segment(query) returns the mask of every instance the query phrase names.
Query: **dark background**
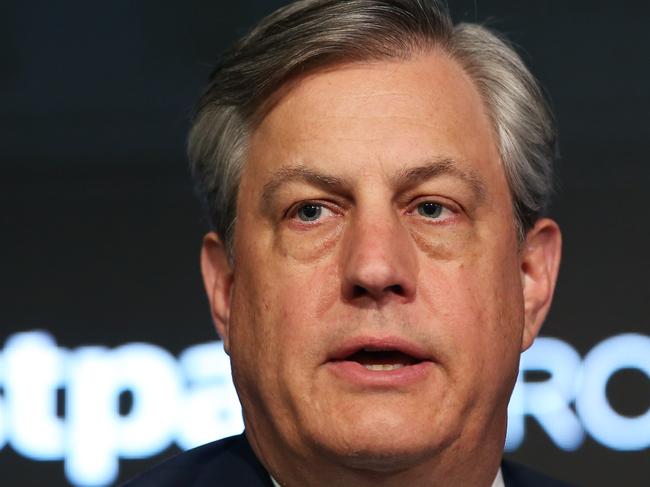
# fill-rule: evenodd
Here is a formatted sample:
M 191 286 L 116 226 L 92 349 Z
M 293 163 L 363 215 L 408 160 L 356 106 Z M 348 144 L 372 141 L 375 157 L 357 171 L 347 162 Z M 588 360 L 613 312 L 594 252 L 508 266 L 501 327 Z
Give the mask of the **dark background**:
M 206 225 L 192 191 L 183 151 L 190 110 L 219 52 L 261 17 L 285 2 L 263 0 L 235 2 L 200 1 L 168 2 L 153 1 L 65 2 L 12 0 L 0 5 L 0 343 L 17 331 L 41 328 L 49 330 L 60 345 L 70 348 L 92 344 L 114 346 L 133 341 L 148 341 L 176 353 L 192 344 L 215 339 L 199 276 L 198 251 Z M 558 119 L 562 157 L 558 169 L 559 186 L 552 213 L 564 230 L 564 259 L 554 306 L 543 333 L 566 340 L 583 355 L 603 339 L 624 332 L 650 333 L 646 307 L 649 300 L 648 147 L 650 136 L 650 3 L 638 1 L 469 1 L 449 1 L 455 19 L 486 21 L 512 38 L 549 94 Z M 580 485 L 646 485 L 650 476 L 650 451 L 614 452 L 589 439 L 577 452 L 561 452 L 531 419 L 526 425 L 532 433 L 513 457 Z M 0 453 L 1 485 L 66 485 L 61 462 L 37 463 L 19 456 L 7 445 Z M 639 372 L 617 375 L 615 406 L 631 415 L 642 413 L 650 407 L 650 380 Z M 121 480 L 145 468 L 162 457 L 144 461 L 121 461 Z

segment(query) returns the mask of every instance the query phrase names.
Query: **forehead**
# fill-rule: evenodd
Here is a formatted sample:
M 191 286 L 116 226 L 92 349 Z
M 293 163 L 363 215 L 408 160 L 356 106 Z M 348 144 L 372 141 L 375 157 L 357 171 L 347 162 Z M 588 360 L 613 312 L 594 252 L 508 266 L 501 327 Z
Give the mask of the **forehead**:
M 388 173 L 432 159 L 451 159 L 461 163 L 501 171 L 499 155 L 489 116 L 476 86 L 458 63 L 442 52 L 432 52 L 407 60 L 388 60 L 342 64 L 319 70 L 289 82 L 276 93 L 273 106 L 253 133 L 244 174 L 261 180 L 279 167 L 290 165 L 314 166 L 320 169 L 361 175 L 380 172 Z

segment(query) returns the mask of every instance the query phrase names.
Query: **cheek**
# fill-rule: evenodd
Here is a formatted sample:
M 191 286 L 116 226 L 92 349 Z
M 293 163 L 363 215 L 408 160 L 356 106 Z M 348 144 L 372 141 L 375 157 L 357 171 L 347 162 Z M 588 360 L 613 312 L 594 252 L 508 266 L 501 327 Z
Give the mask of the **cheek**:
M 324 361 L 323 344 L 327 341 L 331 325 L 324 315 L 337 301 L 339 295 L 331 289 L 333 277 L 326 267 L 304 269 L 300 266 L 290 265 L 268 265 L 263 268 L 247 270 L 248 279 L 240 281 L 233 292 L 233 308 L 238 314 L 232 317 L 231 356 L 235 381 L 242 404 L 251 421 L 252 416 L 273 417 L 275 422 L 291 430 L 303 412 L 300 406 L 306 401 L 312 405 L 308 409 L 315 409 L 318 396 L 312 389 L 315 382 L 316 365 Z
M 419 290 L 423 301 L 427 320 L 440 340 L 445 343 L 443 360 L 456 364 L 451 373 L 461 374 L 468 370 L 481 371 L 487 374 L 491 371 L 509 367 L 518 355 L 520 339 L 523 326 L 523 305 L 517 263 L 495 256 L 492 260 L 484 257 L 490 251 L 486 248 L 484 254 L 467 254 L 461 258 L 444 261 L 428 261 L 422 268 Z
M 301 354 L 296 352 L 315 353 L 312 349 L 322 343 L 321 334 L 326 333 L 328 313 L 339 301 L 338 271 L 331 260 L 322 259 L 309 265 L 277 254 L 269 253 L 266 259 L 257 262 L 250 260 L 251 265 L 242 264 L 237 275 L 243 278 L 236 280 L 231 307 L 239 316 L 232 316 L 233 334 L 238 336 L 238 341 L 248 348 L 244 342 L 255 344 L 254 360 L 273 361 L 276 368 L 300 358 Z
M 241 302 L 251 312 L 256 309 L 256 326 L 273 328 L 266 333 L 285 333 L 294 337 L 304 329 L 318 325 L 321 319 L 338 301 L 340 292 L 339 279 L 339 270 L 336 264 L 337 249 L 344 226 L 342 220 L 337 217 L 328 218 L 326 224 L 300 228 L 285 221 L 276 225 L 265 223 L 255 226 L 246 212 L 242 212 L 242 217 L 238 224 L 242 234 L 256 235 L 255 239 L 240 243 L 237 254 L 241 258 L 237 264 L 237 275 L 242 277 L 238 285 Z M 233 310 L 241 307 L 233 305 Z

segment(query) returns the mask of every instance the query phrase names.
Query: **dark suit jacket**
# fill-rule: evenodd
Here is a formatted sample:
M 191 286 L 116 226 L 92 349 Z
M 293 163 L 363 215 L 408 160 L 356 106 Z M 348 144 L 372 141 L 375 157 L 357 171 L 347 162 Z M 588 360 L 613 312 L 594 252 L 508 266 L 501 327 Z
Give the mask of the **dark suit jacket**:
M 185 452 L 159 465 L 153 469 L 126 483 L 122 487 L 272 487 L 272 483 L 268 474 L 254 454 L 244 435 L 242 434 L 213 442 Z M 506 487 L 569 487 L 568 484 L 552 479 L 520 465 L 505 461 L 502 464 L 502 471 Z

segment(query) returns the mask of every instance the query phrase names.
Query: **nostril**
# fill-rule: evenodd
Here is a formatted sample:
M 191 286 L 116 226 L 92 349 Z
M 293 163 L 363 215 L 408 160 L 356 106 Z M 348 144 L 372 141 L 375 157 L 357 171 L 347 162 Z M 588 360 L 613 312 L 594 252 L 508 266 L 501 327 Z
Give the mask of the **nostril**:
M 391 292 L 393 293 L 401 296 L 406 295 L 402 286 L 398 284 L 394 285 L 388 286 L 386 289 L 387 292 Z
M 365 295 L 369 292 L 363 287 L 356 284 L 353 288 L 353 293 L 352 293 L 354 298 L 360 297 Z
M 382 294 L 390 293 L 395 294 L 401 296 L 405 296 L 405 291 L 403 287 L 399 284 L 395 284 L 384 288 L 381 293 Z M 352 293 L 353 297 L 356 298 L 364 296 L 370 294 L 374 294 L 364 287 L 356 284 L 353 288 Z

